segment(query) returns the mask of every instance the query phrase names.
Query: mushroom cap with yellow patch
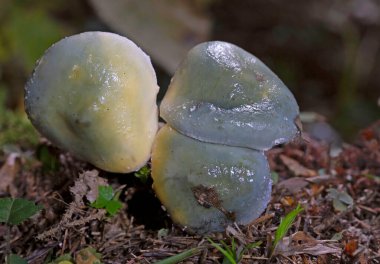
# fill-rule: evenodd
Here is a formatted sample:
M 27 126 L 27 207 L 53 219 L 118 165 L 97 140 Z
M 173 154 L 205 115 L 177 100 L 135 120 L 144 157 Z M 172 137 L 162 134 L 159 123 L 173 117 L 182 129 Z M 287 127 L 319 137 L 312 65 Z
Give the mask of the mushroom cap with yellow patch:
M 30 120 L 40 133 L 55 144 L 72 153 L 76 156 L 104 170 L 114 172 L 128 172 L 136 170 L 143 166 L 150 157 L 151 148 L 158 125 L 156 98 L 158 91 L 156 76 L 149 57 L 130 40 L 117 34 L 101 32 L 85 32 L 61 40 L 48 49 L 38 62 L 34 71 L 25 88 L 25 107 Z

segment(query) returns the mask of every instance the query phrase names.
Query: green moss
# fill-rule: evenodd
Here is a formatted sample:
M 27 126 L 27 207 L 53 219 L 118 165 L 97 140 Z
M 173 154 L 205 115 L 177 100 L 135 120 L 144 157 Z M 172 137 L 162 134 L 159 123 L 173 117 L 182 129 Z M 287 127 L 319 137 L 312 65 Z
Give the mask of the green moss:
M 0 148 L 8 144 L 15 144 L 26 147 L 36 145 L 38 142 L 39 136 L 38 134 L 28 119 L 25 113 L 12 111 L 5 107 L 5 101 L 6 95 L 4 87 L 0 87 Z

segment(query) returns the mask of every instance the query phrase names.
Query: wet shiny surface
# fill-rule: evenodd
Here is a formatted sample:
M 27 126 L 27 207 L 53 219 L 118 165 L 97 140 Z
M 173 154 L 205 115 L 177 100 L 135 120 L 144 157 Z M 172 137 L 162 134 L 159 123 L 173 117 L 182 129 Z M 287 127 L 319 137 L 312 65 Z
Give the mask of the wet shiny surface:
M 270 199 L 271 183 L 268 163 L 263 152 L 245 148 L 233 147 L 215 144 L 205 143 L 180 134 L 166 124 L 157 134 L 152 153 L 152 173 L 154 190 L 174 221 L 194 232 L 203 233 L 222 231 L 228 224 L 232 224 L 234 219 L 239 224 L 247 224 L 259 216 L 266 207 Z M 200 187 L 205 188 L 211 188 L 216 192 L 221 203 L 221 208 L 203 206 L 196 198 L 194 194 L 194 188 Z M 225 212 L 231 213 L 236 219 L 229 218 Z
M 275 145 L 289 141 L 298 133 L 298 129 L 294 122 L 299 113 L 298 106 L 292 94 L 276 75 L 258 59 L 251 54 L 234 45 L 224 42 L 215 41 L 200 44 L 191 50 L 185 60 L 175 74 L 160 107 L 162 117 L 174 128 L 182 133 L 194 138 L 207 142 L 265 150 Z
M 100 32 L 88 32 L 63 39 L 48 49 L 37 65 L 33 74 L 25 88 L 25 100 L 26 110 L 32 122 L 44 136 L 59 146 L 70 151 L 75 155 L 105 170 L 115 172 L 126 172 L 135 170 L 144 165 L 149 158 L 151 147 L 158 126 L 156 99 L 158 88 L 155 73 L 148 56 L 131 41 L 116 34 Z

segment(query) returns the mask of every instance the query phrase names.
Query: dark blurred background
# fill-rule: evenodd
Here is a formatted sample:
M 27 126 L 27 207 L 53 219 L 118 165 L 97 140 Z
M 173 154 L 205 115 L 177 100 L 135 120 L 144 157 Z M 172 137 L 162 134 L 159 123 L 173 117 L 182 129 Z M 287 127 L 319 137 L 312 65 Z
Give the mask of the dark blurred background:
M 311 111 L 323 114 L 345 139 L 350 139 L 359 129 L 380 118 L 380 0 L 295 0 L 291 1 L 269 0 L 243 0 L 239 1 L 217 0 L 155 0 L 50 0 L 0 0 L 0 131 L 13 128 L 4 118 L 12 111 L 12 116 L 23 113 L 23 87 L 34 66 L 35 62 L 51 44 L 66 36 L 86 31 L 98 30 L 116 32 L 133 40 L 150 55 L 156 69 L 162 96 L 176 67 L 189 49 L 197 43 L 208 40 L 224 40 L 238 45 L 257 56 L 279 76 L 295 95 L 302 111 Z

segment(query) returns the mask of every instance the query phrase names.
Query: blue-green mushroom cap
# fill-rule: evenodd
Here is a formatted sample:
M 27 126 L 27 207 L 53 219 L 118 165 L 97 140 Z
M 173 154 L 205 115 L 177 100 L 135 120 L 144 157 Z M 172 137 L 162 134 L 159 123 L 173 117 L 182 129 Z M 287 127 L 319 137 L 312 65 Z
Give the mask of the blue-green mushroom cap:
M 244 225 L 249 224 L 263 212 L 270 200 L 271 188 L 271 180 L 268 162 L 263 152 L 250 149 L 202 142 L 183 135 L 166 125 L 159 132 L 156 137 L 152 153 L 152 177 L 154 181 L 153 187 L 158 197 L 166 208 L 174 222 L 196 233 L 205 233 L 221 231 L 235 222 Z
M 169 125 L 183 134 L 202 141 L 227 145 L 245 147 L 261 150 L 266 150 L 276 145 L 290 141 L 298 134 L 299 129 L 295 122 L 299 114 L 299 108 L 293 95 L 280 79 L 261 61 L 253 55 L 232 44 L 219 41 L 201 43 L 192 49 L 175 74 L 160 107 L 161 115 Z

